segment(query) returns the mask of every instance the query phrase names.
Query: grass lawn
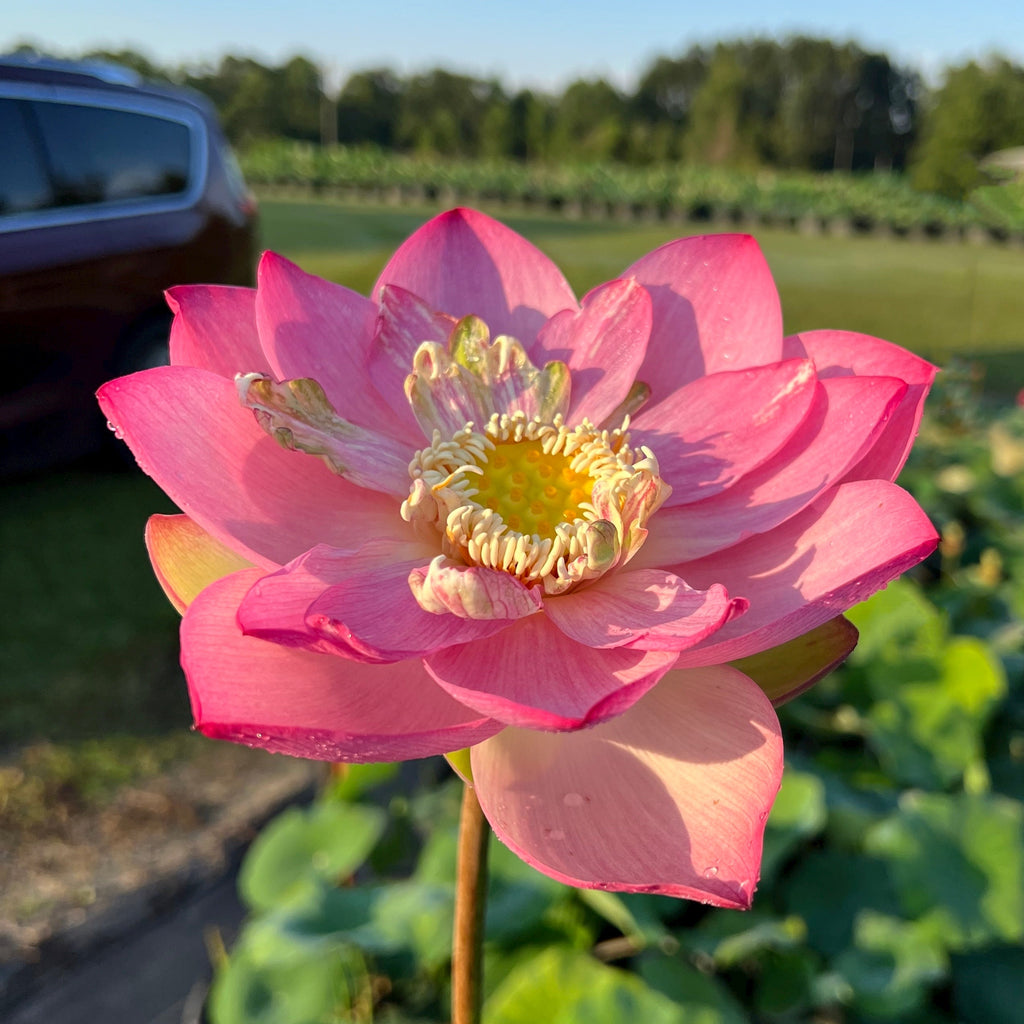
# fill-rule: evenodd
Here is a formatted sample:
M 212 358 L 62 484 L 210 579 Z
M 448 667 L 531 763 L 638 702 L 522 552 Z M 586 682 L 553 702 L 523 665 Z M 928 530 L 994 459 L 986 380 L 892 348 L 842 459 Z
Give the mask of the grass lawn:
M 1024 249 L 870 237 L 807 237 L 788 231 L 760 228 L 756 233 L 780 288 L 787 332 L 822 327 L 841 327 L 887 338 L 941 364 L 956 356 L 976 360 L 988 369 L 987 387 L 996 394 L 1012 394 L 1024 386 Z M 264 245 L 288 256 L 308 270 L 367 293 L 394 247 L 435 211 L 428 209 L 405 209 L 269 200 L 262 203 Z M 553 258 L 579 293 L 617 275 L 637 257 L 682 233 L 677 226 L 568 221 L 554 216 L 502 216 Z
M 47 739 L 69 753 L 60 772 L 73 781 L 96 750 L 88 744 L 120 735 L 117 761 L 130 768 L 148 759 L 157 736 L 180 736 L 188 721 L 187 697 L 177 661 L 177 618 L 151 576 L 141 533 L 148 513 L 173 510 L 159 490 L 140 475 L 82 470 L 4 483 L 0 514 L 0 575 L 4 582 L 5 611 L 0 628 L 0 748 L 9 763 L 23 744 Z M 834 326 L 880 334 L 941 363 L 954 354 L 988 361 L 990 388 L 1008 395 L 1024 385 L 1024 252 L 1011 249 L 863 238 L 820 238 L 768 230 L 757 233 L 779 283 L 788 330 Z M 433 212 L 266 200 L 262 205 L 264 241 L 304 267 L 366 293 L 394 247 Z M 574 222 L 546 216 L 513 216 L 506 219 L 554 258 L 580 293 L 620 272 L 634 259 L 677 234 L 670 226 Z M 4 802 L 3 774 L 0 770 L 0 810 Z

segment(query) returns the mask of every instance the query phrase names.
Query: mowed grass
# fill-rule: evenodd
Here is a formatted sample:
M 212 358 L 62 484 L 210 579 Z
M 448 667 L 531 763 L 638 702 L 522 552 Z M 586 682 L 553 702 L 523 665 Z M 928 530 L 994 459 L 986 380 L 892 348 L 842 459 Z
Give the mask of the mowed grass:
M 890 339 L 942 365 L 955 357 L 974 360 L 987 369 L 986 388 L 995 394 L 1009 395 L 1024 387 L 1024 250 L 1005 247 L 864 236 L 845 238 L 803 235 L 776 229 L 759 229 L 755 232 L 779 286 L 787 332 L 829 327 L 865 332 Z M 436 211 L 270 200 L 262 202 L 264 244 L 298 262 L 303 268 L 366 293 L 397 244 Z M 579 294 L 619 273 L 642 254 L 684 233 L 699 233 L 692 227 L 573 221 L 542 215 L 502 215 L 503 220 L 532 240 L 560 266 Z

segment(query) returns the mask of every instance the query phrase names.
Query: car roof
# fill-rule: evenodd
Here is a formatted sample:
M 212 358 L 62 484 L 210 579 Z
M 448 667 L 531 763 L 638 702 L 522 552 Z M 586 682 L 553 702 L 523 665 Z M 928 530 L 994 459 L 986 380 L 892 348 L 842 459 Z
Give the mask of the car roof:
M 54 86 L 81 87 L 123 95 L 147 95 L 189 104 L 208 118 L 215 118 L 214 108 L 207 98 L 194 90 L 180 86 L 159 84 L 148 80 L 132 69 L 110 62 L 95 60 L 72 61 L 44 56 L 34 53 L 0 54 L 0 82 L 9 81 Z

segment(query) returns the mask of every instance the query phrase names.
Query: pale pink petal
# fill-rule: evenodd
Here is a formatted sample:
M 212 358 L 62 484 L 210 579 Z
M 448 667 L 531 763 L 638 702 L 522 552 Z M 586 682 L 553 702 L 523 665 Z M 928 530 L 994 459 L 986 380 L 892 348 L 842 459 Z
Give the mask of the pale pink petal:
M 671 651 L 597 650 L 572 641 L 540 613 L 520 620 L 490 640 L 442 650 L 424 659 L 428 671 L 446 691 L 465 704 L 508 724 L 547 730 L 575 730 L 621 713 L 647 691 L 676 660 L 677 654 Z
M 755 681 L 777 707 L 808 689 L 843 662 L 855 648 L 858 638 L 858 631 L 846 618 L 839 616 L 790 641 L 748 657 L 730 663 Z
M 598 425 L 621 404 L 635 381 L 646 350 L 652 322 L 651 303 L 647 292 L 632 279 L 612 281 L 596 288 L 583 298 L 581 311 L 564 310 L 553 317 L 541 329 L 538 340 L 529 352 L 531 360 L 538 366 L 555 359 L 568 364 L 572 378 L 571 404 L 567 420 L 572 425 L 586 418 Z
M 320 542 L 343 548 L 358 545 L 373 537 L 409 538 L 411 528 L 401 518 L 396 499 L 359 488 L 330 472 L 319 459 L 282 449 L 259 427 L 252 413 L 239 404 L 234 382 L 202 369 L 177 366 L 155 368 L 109 382 L 98 393 L 100 404 L 111 423 L 128 444 L 140 465 L 190 518 L 226 546 L 259 565 L 276 568 Z
M 521 412 L 529 419 L 537 418 L 549 424 L 568 410 L 571 382 L 568 366 L 555 360 L 540 368 L 532 364 L 520 342 L 507 336 L 492 337 L 485 323 L 477 317 L 469 316 L 457 323 L 447 345 L 431 344 L 420 349 L 414 362 L 413 372 L 406 380 L 406 395 L 424 436 L 431 437 L 439 429 L 443 437 L 452 437 L 468 423 L 486 424 L 492 415 Z
M 510 626 L 511 619 L 470 619 L 446 613 L 436 614 L 424 610 L 415 598 L 409 582 L 410 574 L 425 568 L 421 559 L 382 566 L 351 576 L 325 590 L 310 606 L 306 615 L 307 625 L 349 657 L 372 662 L 392 662 L 425 655 L 451 646 L 491 637 Z
M 275 375 L 280 379 L 313 378 L 322 386 L 338 415 L 357 424 L 398 435 L 391 402 L 386 402 L 371 384 L 367 363 L 377 317 L 377 305 L 358 293 L 305 272 L 281 256 L 268 251 L 259 264 L 256 315 L 261 339 Z
M 429 341 L 445 344 L 456 322 L 453 317 L 435 311 L 415 295 L 394 285 L 386 285 L 380 289 L 378 315 L 368 365 L 371 379 L 377 390 L 393 409 L 395 417 L 404 424 L 410 437 L 418 437 L 420 430 L 405 395 L 405 380 L 412 371 L 414 356 L 421 343 Z
M 240 404 L 251 410 L 262 429 L 279 444 L 288 450 L 319 458 L 335 473 L 362 487 L 386 493 L 403 501 L 408 495 L 411 482 L 408 467 L 415 449 L 411 441 L 400 440 L 343 419 L 331 405 L 319 383 L 309 378 L 279 382 L 265 374 L 245 374 L 235 380 Z
M 815 399 L 817 385 L 812 362 L 805 360 L 793 360 L 753 369 L 714 374 L 688 384 L 654 409 L 641 411 L 630 430 L 631 447 L 648 446 L 658 459 L 661 477 L 674 489 L 664 507 L 690 503 L 718 494 L 774 456 L 798 430 L 810 412 Z
M 252 565 L 247 560 L 238 555 L 205 531 L 185 515 L 153 515 L 148 520 L 145 531 L 145 541 L 157 579 L 173 606 L 182 614 L 194 598 L 207 586 L 218 579 Z
M 547 319 L 564 308 L 577 308 L 575 296 L 559 270 L 549 258 L 511 229 L 477 211 L 461 208 L 442 213 L 423 226 L 401 245 L 383 270 L 372 295 L 378 301 L 384 285 L 397 285 L 417 295 L 435 310 L 460 318 L 472 314 L 484 319 L 493 336 L 508 333 L 528 346 Z
M 449 613 L 463 618 L 482 619 L 517 619 L 538 611 L 542 604 L 541 587 L 528 588 L 520 580 L 506 572 L 479 566 L 465 566 L 454 562 L 442 555 L 436 555 L 427 566 L 415 569 L 410 573 L 409 584 L 417 601 L 423 609 L 436 614 Z
M 711 638 L 680 655 L 679 666 L 708 665 L 745 657 L 781 644 L 811 630 L 863 600 L 927 556 L 939 540 L 932 525 L 909 493 L 886 481 L 857 481 L 838 485 L 802 513 L 776 529 L 701 560 L 671 567 L 673 571 L 699 590 L 721 581 L 731 593 L 749 598 L 750 607 L 742 617 L 727 624 Z
M 909 387 L 887 428 L 871 449 L 847 475 L 847 479 L 895 479 L 906 460 L 919 426 L 925 398 L 937 371 L 935 366 L 900 347 L 878 338 L 854 332 L 818 329 L 785 338 L 786 356 L 798 357 L 806 355 L 814 360 L 820 378 L 826 379 L 854 374 L 861 376 L 891 376 L 905 381 Z
M 328 588 L 353 575 L 411 559 L 421 560 L 431 557 L 434 548 L 415 538 L 404 542 L 376 538 L 356 550 L 344 550 L 319 544 L 280 569 L 259 579 L 241 601 L 238 611 L 238 623 L 243 633 L 278 643 L 325 652 L 339 653 L 339 646 L 311 628 L 306 622 L 307 610 Z M 349 657 L 351 651 L 345 646 L 340 652 Z
M 659 402 L 690 381 L 714 373 L 773 363 L 782 359 L 782 318 L 777 292 L 768 266 L 754 238 L 742 235 L 713 235 L 681 239 L 667 244 L 641 258 L 620 276 L 633 276 L 648 290 L 653 302 L 653 328 L 646 356 L 637 377 L 652 387 L 652 402 Z
M 510 728 L 470 750 L 474 783 L 483 810 L 499 839 L 542 873 L 576 887 L 655 893 L 694 899 L 722 907 L 749 908 L 759 877 L 765 821 L 779 787 L 783 766 L 782 737 L 769 700 L 748 678 L 727 666 L 668 673 L 654 689 L 621 716 L 592 729 L 563 736 Z
M 893 378 L 849 377 L 819 382 L 816 402 L 809 416 L 779 453 L 720 494 L 699 502 L 663 509 L 649 523 L 649 533 L 636 565 L 671 565 L 710 554 L 775 527 L 802 510 L 836 482 L 883 433 L 905 392 L 906 384 Z
M 191 605 L 182 624 L 182 663 L 186 674 L 197 728 L 208 736 L 307 758 L 335 761 L 378 762 L 424 757 L 462 748 L 494 734 L 501 727 L 449 698 L 434 683 L 417 660 L 382 666 L 364 665 L 338 657 L 293 649 L 241 634 L 235 614 L 240 601 L 259 576 L 259 570 L 246 570 L 213 583 Z
M 567 636 L 589 647 L 602 648 L 628 647 L 640 650 L 683 650 L 706 638 L 745 607 L 745 603 L 731 600 L 723 587 L 715 585 L 705 592 L 690 589 L 679 577 L 660 570 L 622 571 L 606 576 L 582 589 L 545 601 L 546 614 Z
M 171 288 L 166 293 L 167 303 L 175 314 L 170 333 L 170 362 L 174 365 L 188 365 L 210 370 L 231 379 L 239 372 L 264 372 L 270 369 L 268 361 L 262 350 L 256 324 L 255 309 L 256 289 L 227 286 L 189 285 Z

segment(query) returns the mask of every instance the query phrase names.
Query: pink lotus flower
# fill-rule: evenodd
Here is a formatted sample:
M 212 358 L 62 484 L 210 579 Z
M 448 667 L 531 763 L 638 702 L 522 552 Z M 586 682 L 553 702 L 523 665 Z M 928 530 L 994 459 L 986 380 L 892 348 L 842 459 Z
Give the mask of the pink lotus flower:
M 670 242 L 578 301 L 555 266 L 523 238 L 480 213 L 457 209 L 430 221 L 399 248 L 368 298 L 306 274 L 274 253 L 262 258 L 257 290 L 191 286 L 172 290 L 172 364 L 111 382 L 98 395 L 111 423 L 185 515 L 151 519 L 147 539 L 158 577 L 183 615 L 182 654 L 197 728 L 211 736 L 311 758 L 364 762 L 415 758 L 472 748 L 467 762 L 485 814 L 498 837 L 538 870 L 576 886 L 665 893 L 732 907 L 748 907 L 758 878 L 764 824 L 782 775 L 782 743 L 773 705 L 810 685 L 851 651 L 857 635 L 840 613 L 925 557 L 938 538 L 916 503 L 893 483 L 911 445 L 934 367 L 885 341 L 846 332 L 818 331 L 784 338 L 777 294 L 758 245 L 748 236 L 711 236 Z

